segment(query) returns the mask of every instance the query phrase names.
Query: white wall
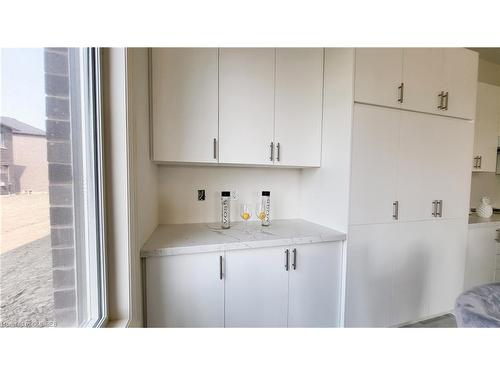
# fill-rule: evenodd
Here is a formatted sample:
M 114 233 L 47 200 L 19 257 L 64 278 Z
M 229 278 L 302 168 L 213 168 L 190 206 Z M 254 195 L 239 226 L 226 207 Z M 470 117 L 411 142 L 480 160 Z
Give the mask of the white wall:
M 137 219 L 137 226 L 138 252 L 158 225 L 159 221 L 158 176 L 158 166 L 150 161 L 149 112 L 149 99 L 148 68 L 149 64 L 147 48 L 130 48 L 128 52 L 127 68 L 128 72 L 128 86 L 129 116 L 128 121 L 130 122 L 133 142 L 134 165 L 135 199 L 135 215 Z
M 104 142 L 105 167 L 106 209 L 106 224 L 107 228 L 106 239 L 106 247 L 108 272 L 107 277 L 109 323 L 113 326 L 122 326 L 127 324 L 130 318 L 130 260 L 129 253 L 130 247 L 129 204 L 129 181 L 128 177 L 129 165 L 128 133 L 126 91 L 126 51 L 122 48 L 103 49 L 102 61 Z
M 307 220 L 342 231 L 347 232 L 349 208 L 350 160 L 351 146 L 351 128 L 353 104 L 354 60 L 354 49 L 333 48 L 325 50 L 325 63 L 324 72 L 325 76 L 322 147 L 322 168 L 303 170 L 301 177 L 301 216 Z
M 158 179 L 157 166 L 150 161 L 149 145 L 150 141 L 149 132 L 149 88 L 148 71 L 149 67 L 148 50 L 144 48 L 128 48 L 127 53 L 127 93 L 128 107 L 127 120 L 129 127 L 129 133 L 131 160 L 130 164 L 131 204 L 131 216 L 132 232 L 130 261 L 131 293 L 130 326 L 142 326 L 143 316 L 140 250 L 149 237 L 158 225 L 159 221 Z
M 241 167 L 181 166 L 171 166 L 163 165 L 158 167 L 159 181 L 159 192 L 160 224 L 207 222 L 220 222 L 220 192 L 224 190 L 238 191 L 239 197 L 238 201 L 232 201 L 231 221 L 239 220 L 238 204 L 244 202 L 255 205 L 263 190 L 271 190 L 271 219 L 299 218 L 299 197 L 300 169 L 289 169 Z M 197 201 L 197 189 L 206 189 L 206 201 Z M 253 215 L 252 220 L 257 219 Z
M 500 65 L 495 64 L 491 62 L 481 59 L 479 59 L 478 76 L 478 81 L 494 85 L 500 86 Z

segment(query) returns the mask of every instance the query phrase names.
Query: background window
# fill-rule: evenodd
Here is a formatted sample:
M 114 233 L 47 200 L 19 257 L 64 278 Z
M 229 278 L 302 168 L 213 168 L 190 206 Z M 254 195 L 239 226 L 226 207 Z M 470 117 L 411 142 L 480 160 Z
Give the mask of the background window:
M 9 184 L 1 187 L 1 198 L 2 209 L 0 274 L 1 278 L 0 301 L 0 321 L 2 326 L 12 327 L 37 326 L 99 326 L 106 320 L 103 225 L 102 191 L 99 71 L 99 51 L 95 49 L 47 48 L 43 49 L 2 49 L 1 115 L 2 137 L 2 180 L 4 167 L 9 170 Z

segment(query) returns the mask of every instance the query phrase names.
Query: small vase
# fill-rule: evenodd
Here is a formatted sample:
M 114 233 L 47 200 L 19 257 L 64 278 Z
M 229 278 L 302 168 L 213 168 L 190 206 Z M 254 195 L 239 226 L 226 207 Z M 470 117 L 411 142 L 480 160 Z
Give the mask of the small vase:
M 490 201 L 488 197 L 484 196 L 485 197 L 482 197 L 480 201 L 480 205 L 477 207 L 476 212 L 477 216 L 481 217 L 482 218 L 488 218 L 492 216 L 493 210 L 492 205 L 491 207 Z

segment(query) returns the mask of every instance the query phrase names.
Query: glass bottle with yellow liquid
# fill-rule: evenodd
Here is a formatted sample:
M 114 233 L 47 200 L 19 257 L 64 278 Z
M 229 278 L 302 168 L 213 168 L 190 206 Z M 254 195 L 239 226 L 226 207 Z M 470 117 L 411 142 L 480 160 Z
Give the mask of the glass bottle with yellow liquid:
M 270 192 L 268 191 L 262 191 L 262 195 L 257 205 L 257 209 L 256 214 L 257 212 L 257 217 L 261 220 L 262 226 L 269 226 L 270 224 L 270 218 L 269 220 L 270 212 Z

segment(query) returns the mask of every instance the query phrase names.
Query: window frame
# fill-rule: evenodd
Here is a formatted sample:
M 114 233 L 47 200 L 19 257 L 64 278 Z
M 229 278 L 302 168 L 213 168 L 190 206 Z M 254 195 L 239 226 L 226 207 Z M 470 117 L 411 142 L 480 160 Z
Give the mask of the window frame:
M 99 48 L 74 48 L 69 50 L 70 96 L 75 99 L 71 101 L 71 118 L 73 170 L 73 184 L 81 189 L 74 189 L 75 262 L 77 322 L 79 327 L 102 327 L 106 325 L 108 318 L 106 257 L 105 214 L 105 199 L 103 145 L 101 78 L 101 52 Z

